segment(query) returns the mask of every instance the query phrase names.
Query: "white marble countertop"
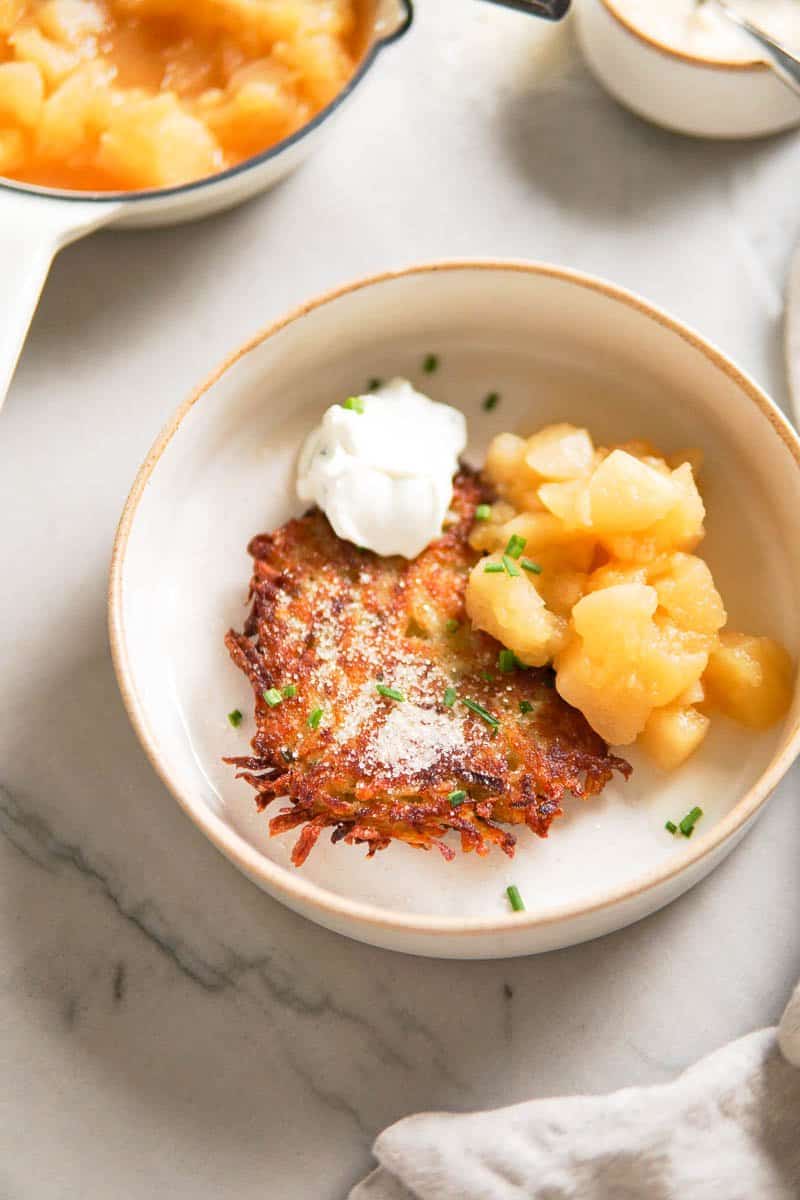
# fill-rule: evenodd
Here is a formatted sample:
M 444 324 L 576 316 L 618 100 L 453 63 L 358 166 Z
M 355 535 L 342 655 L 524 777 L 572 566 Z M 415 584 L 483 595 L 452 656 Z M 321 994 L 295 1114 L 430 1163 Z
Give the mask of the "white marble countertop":
M 106 644 L 105 585 L 114 524 L 136 468 L 161 424 L 187 392 L 235 343 L 300 299 L 365 271 L 441 256 L 525 256 L 579 266 L 637 289 L 708 333 L 782 401 L 781 294 L 791 248 L 800 231 L 798 136 L 749 145 L 706 145 L 663 134 L 621 111 L 597 89 L 577 60 L 570 35 L 473 0 L 423 0 L 412 36 L 387 53 L 319 155 L 279 190 L 221 218 L 170 232 L 99 235 L 64 252 L 55 265 L 1 423 L 0 480 L 2 521 L 0 794 L 0 1194 L 4 1200 L 136 1200 L 226 1197 L 337 1200 L 369 1164 L 370 1140 L 383 1125 L 418 1108 L 491 1106 L 556 1092 L 594 1091 L 667 1078 L 728 1039 L 776 1019 L 800 965 L 798 773 L 783 783 L 758 827 L 712 877 L 669 909 L 618 935 L 544 958 L 471 964 L 413 960 L 360 946 L 302 921 L 246 883 L 188 823 L 147 764 L 121 707 Z

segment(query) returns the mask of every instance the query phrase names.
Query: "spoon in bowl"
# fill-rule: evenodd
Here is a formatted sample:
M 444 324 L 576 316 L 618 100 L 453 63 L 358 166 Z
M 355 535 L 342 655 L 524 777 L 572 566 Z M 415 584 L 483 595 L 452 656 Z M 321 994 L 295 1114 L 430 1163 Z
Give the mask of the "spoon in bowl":
M 800 95 L 800 58 L 790 52 L 767 32 L 741 15 L 728 0 L 695 0 L 696 9 L 701 9 L 709 5 L 735 25 L 753 41 L 758 45 L 767 63 L 782 82 Z

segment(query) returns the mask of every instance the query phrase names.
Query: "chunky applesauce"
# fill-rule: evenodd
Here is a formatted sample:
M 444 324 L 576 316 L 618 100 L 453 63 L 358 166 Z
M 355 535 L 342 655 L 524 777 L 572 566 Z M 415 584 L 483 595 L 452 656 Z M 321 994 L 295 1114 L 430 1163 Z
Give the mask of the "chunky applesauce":
M 474 625 L 494 635 L 523 666 L 553 665 L 559 694 L 580 711 L 607 742 L 623 746 L 639 740 L 657 763 L 667 769 L 680 765 L 705 739 L 714 710 L 755 729 L 764 729 L 784 717 L 793 696 L 794 665 L 785 649 L 769 638 L 728 631 L 726 611 L 707 564 L 695 552 L 704 535 L 705 507 L 696 481 L 701 459 L 696 451 L 665 457 L 647 442 L 633 442 L 614 447 L 596 447 L 587 430 L 559 424 L 526 438 L 502 433 L 490 446 L 485 471 L 500 498 L 481 512 L 470 537 L 473 547 L 488 553 L 471 572 L 466 595 L 467 611 Z
M 358 0 L 0 0 L 0 175 L 44 186 L 90 190 L 133 190 L 172 186 L 216 173 L 262 151 L 301 128 L 340 91 L 355 69 L 359 43 Z

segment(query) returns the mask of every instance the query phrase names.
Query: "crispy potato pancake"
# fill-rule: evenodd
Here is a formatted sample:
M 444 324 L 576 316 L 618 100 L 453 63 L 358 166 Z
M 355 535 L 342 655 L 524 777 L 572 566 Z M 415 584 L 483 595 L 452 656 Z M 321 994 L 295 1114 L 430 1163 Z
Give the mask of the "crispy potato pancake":
M 551 669 L 499 669 L 500 643 L 471 629 L 463 607 L 467 576 L 478 557 L 467 542 L 477 504 L 488 498 L 480 477 L 464 469 L 455 480 L 452 508 L 445 532 L 415 560 L 378 557 L 338 538 L 319 509 L 252 540 L 248 549 L 255 563 L 250 588 L 252 608 L 243 633 L 229 631 L 225 640 L 234 663 L 249 676 L 254 691 L 256 727 L 251 756 L 226 759 L 256 791 L 260 810 L 281 797 L 291 803 L 269 822 L 272 835 L 303 826 L 291 858 L 296 867 L 304 862 L 323 829 L 331 826 L 333 842 L 366 843 L 370 856 L 396 839 L 427 850 L 436 845 L 447 860 L 454 858 L 454 848 L 442 839 L 451 830 L 459 832 L 462 850 L 486 854 L 494 843 L 512 857 L 516 838 L 508 827 L 523 824 L 544 838 L 567 793 L 586 798 L 599 793 L 616 769 L 627 778 L 630 765 L 611 754 L 580 713 L 557 696 Z

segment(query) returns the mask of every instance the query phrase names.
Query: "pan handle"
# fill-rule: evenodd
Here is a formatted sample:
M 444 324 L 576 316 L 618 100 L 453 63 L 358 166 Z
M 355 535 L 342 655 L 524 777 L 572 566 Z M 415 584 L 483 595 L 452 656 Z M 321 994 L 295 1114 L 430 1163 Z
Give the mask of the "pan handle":
M 491 2 L 530 15 L 555 21 L 563 19 L 569 11 L 571 4 L 571 0 L 491 0 Z
M 0 184 L 0 409 L 3 403 L 53 258 L 62 247 L 86 233 L 111 221 L 121 205 L 117 203 L 55 198 Z

